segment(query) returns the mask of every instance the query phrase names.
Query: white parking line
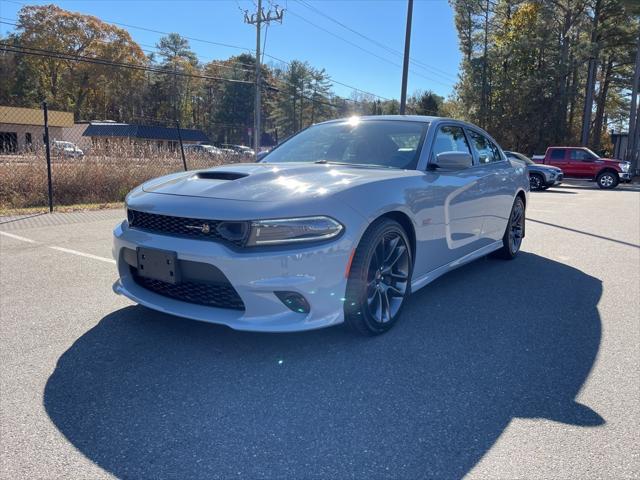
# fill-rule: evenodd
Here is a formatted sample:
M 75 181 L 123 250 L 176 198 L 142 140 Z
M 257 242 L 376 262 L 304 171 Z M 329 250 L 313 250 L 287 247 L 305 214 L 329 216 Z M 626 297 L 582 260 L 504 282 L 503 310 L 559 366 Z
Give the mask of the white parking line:
M 34 244 L 35 244 L 39 243 L 35 241 L 27 238 L 5 232 L 0 231 L 0 235 L 2 235 L 18 240 Z
M 105 262 L 115 264 L 115 260 L 110 258 L 102 257 L 74 250 L 56 246 L 49 246 L 48 248 L 72 254 Z
M 57 246 L 45 245 L 43 244 L 45 247 L 62 252 L 84 257 L 108 263 L 114 264 L 116 263 L 114 259 L 99 256 Z M 33 244 L 40 244 L 42 243 L 31 239 L 6 232 L 0 231 L 0 235 L 1 235 L 21 241 Z

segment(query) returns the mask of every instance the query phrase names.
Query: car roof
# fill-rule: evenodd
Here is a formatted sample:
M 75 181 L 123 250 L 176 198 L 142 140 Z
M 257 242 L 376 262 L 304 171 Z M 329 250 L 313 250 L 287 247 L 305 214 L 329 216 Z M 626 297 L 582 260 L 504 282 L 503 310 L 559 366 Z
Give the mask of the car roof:
M 440 120 L 443 120 L 443 117 L 428 116 L 414 115 L 367 115 L 365 116 L 353 115 L 364 121 L 371 120 L 381 120 L 404 121 L 420 122 L 425 123 L 429 123 Z M 351 117 L 345 117 L 343 118 L 335 119 L 318 123 L 321 124 L 334 123 L 348 121 Z
M 364 116 L 354 115 L 362 121 L 375 120 L 398 121 L 405 121 L 434 124 L 439 123 L 446 123 L 451 122 L 481 131 L 486 132 L 480 127 L 471 123 L 462 120 L 446 117 L 415 115 L 368 115 Z M 322 124 L 335 123 L 347 121 L 353 117 L 344 117 L 337 119 L 329 120 L 324 122 L 320 122 L 317 124 Z

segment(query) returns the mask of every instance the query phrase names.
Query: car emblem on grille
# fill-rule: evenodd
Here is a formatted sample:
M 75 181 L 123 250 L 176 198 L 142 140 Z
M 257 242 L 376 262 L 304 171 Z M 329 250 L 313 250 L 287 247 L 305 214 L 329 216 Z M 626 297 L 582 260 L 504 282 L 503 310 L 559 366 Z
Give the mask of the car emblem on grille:
M 190 230 L 197 230 L 207 235 L 210 231 L 210 225 L 206 223 L 199 225 L 185 225 L 185 229 L 186 228 Z

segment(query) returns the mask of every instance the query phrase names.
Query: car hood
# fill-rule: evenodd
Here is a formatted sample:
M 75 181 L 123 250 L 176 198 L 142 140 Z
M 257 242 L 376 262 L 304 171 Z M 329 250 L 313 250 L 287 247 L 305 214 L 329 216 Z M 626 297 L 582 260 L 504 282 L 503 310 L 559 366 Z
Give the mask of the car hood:
M 622 160 L 617 159 L 603 158 L 602 157 L 598 159 L 598 160 L 610 163 L 619 164 L 629 163 L 629 162 Z
M 528 168 L 531 169 L 550 170 L 557 171 L 562 171 L 561 168 L 554 166 L 543 164 L 535 163 L 537 164 L 532 165 L 528 165 Z
M 299 198 L 322 197 L 367 183 L 405 176 L 417 176 L 422 174 L 415 170 L 403 170 L 380 167 L 364 167 L 329 164 L 297 163 L 278 164 L 256 163 L 226 165 L 210 169 L 178 173 L 152 180 L 144 184 L 142 190 L 148 193 L 245 201 L 276 202 Z

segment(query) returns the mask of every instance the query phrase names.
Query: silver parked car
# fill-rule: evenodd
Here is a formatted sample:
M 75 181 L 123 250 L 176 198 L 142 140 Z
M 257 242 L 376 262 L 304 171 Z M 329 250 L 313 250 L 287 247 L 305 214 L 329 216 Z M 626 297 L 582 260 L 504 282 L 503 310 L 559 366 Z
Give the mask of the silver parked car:
M 220 156 L 224 153 L 218 148 L 214 146 L 206 144 L 188 144 L 184 146 L 185 153 L 190 153 L 198 155 L 209 156 Z
M 560 168 L 553 166 L 536 163 L 528 157 L 521 153 L 509 151 L 504 151 L 507 157 L 513 159 L 523 161 L 526 165 L 530 182 L 530 190 L 545 190 L 553 186 L 556 186 L 562 183 L 564 177 L 563 172 Z
M 254 150 L 249 147 L 241 145 L 229 144 L 221 144 L 221 148 L 231 151 L 235 152 L 237 154 L 248 157 L 253 157 L 255 154 Z
M 510 260 L 518 254 L 524 234 L 529 182 L 523 162 L 510 161 L 489 134 L 471 124 L 443 118 L 415 116 L 378 116 L 337 120 L 311 126 L 268 153 L 260 163 L 234 164 L 201 171 L 182 172 L 152 180 L 133 190 L 126 198 L 127 218 L 114 231 L 114 254 L 120 275 L 113 290 L 145 306 L 182 317 L 224 324 L 236 329 L 274 332 L 313 329 L 345 322 L 363 334 L 382 334 L 395 324 L 411 292 L 420 289 L 449 270 L 491 253 Z

